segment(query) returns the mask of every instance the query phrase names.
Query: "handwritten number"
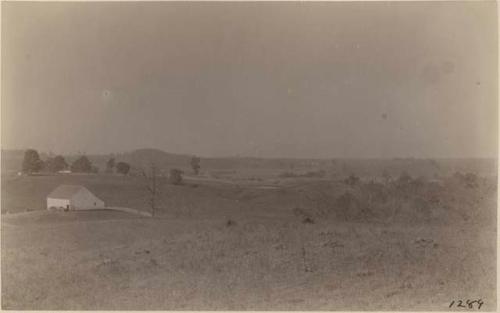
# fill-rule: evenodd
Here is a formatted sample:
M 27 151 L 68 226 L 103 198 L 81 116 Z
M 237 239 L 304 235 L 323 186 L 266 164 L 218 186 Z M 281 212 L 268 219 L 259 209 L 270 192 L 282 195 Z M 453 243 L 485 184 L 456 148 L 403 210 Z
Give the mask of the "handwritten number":
M 463 308 L 474 309 L 474 305 L 477 304 L 477 308 L 478 310 L 481 309 L 481 308 L 484 303 L 482 300 L 483 299 L 473 300 L 467 299 L 465 302 L 465 304 L 463 300 L 456 300 L 458 301 L 453 300 L 449 305 L 449 308 L 451 308 L 455 305 L 457 307 Z
M 478 309 L 481 309 L 481 307 L 483 304 L 483 303 L 482 299 L 480 299 L 476 302 L 478 302 Z
M 466 302 L 469 309 L 472 309 L 473 308 L 473 304 L 477 301 L 473 301 L 467 300 Z

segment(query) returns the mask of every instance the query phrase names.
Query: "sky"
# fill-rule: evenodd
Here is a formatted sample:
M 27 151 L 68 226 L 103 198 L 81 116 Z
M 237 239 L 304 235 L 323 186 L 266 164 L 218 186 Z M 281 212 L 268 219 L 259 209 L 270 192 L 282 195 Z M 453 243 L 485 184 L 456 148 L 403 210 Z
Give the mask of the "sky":
M 497 11 L 495 2 L 315 2 L 260 3 L 130 2 L 2 2 L 2 70 L 1 137 L 3 150 L 32 148 L 52 153 L 117 153 L 142 148 L 157 148 L 173 153 L 184 153 L 205 156 L 233 156 L 315 158 L 351 157 L 365 158 L 418 157 L 497 157 L 498 145 Z

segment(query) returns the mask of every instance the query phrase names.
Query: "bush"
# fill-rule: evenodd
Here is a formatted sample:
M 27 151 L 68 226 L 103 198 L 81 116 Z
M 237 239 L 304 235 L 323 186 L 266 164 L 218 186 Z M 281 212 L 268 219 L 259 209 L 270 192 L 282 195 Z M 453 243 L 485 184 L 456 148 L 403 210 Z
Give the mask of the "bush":
M 466 173 L 464 179 L 465 185 L 469 188 L 476 188 L 478 185 L 478 179 L 477 175 L 476 175 L 472 173 Z
M 291 172 L 284 172 L 279 175 L 280 178 L 287 178 L 306 177 L 310 178 L 317 177 L 324 177 L 326 174 L 327 173 L 323 170 L 319 170 L 317 171 L 309 171 L 305 173 L 301 174 L 299 174 Z
M 182 178 L 183 171 L 178 169 L 171 169 L 170 172 L 169 178 L 169 182 L 174 185 L 178 185 L 182 184 L 183 176 Z
M 355 185 L 360 181 L 359 177 L 358 177 L 353 174 L 352 173 L 349 177 L 344 180 L 344 183 L 350 186 L 354 186 Z
M 130 165 L 128 163 L 122 162 L 118 162 L 115 166 L 117 173 L 124 174 L 122 175 L 127 175 L 129 173 L 130 169 Z
M 455 172 L 453 176 L 453 178 L 459 182 L 459 183 L 464 185 L 468 188 L 475 188 L 477 187 L 479 182 L 476 174 L 468 172 L 469 173 L 464 174 L 460 172 Z
M 304 218 L 302 221 L 302 223 L 307 224 L 314 224 L 314 220 L 312 218 L 308 217 Z
M 398 183 L 401 184 L 407 184 L 411 182 L 412 181 L 412 177 L 405 171 L 403 172 L 402 172 L 398 179 Z

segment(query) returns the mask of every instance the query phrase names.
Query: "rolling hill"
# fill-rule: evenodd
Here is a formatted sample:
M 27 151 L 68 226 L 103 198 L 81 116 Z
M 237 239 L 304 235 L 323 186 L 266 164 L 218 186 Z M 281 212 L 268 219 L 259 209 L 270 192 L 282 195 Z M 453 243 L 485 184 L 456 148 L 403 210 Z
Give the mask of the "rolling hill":
M 497 175 L 497 160 L 492 158 L 439 158 L 435 159 L 407 158 L 378 159 L 370 158 L 357 158 L 307 159 L 273 158 L 233 157 L 220 157 L 214 158 L 202 156 L 201 164 L 202 170 L 276 170 L 283 172 L 318 170 L 325 170 L 338 176 L 347 176 L 351 174 L 366 177 L 380 177 L 384 172 L 395 177 L 406 171 L 413 177 L 424 176 L 431 178 L 442 175 L 449 175 L 455 172 L 471 172 L 481 175 Z M 93 164 L 103 171 L 109 158 L 114 157 L 117 162 L 122 161 L 129 163 L 137 170 L 153 163 L 159 168 L 165 171 L 172 168 L 189 169 L 192 155 L 171 153 L 158 149 L 144 148 L 122 153 L 93 155 L 87 155 Z M 2 173 L 14 173 L 20 170 L 24 152 L 20 150 L 2 150 Z M 69 164 L 76 159 L 79 155 L 63 155 Z M 46 159 L 49 155 L 45 153 L 40 153 L 41 159 Z

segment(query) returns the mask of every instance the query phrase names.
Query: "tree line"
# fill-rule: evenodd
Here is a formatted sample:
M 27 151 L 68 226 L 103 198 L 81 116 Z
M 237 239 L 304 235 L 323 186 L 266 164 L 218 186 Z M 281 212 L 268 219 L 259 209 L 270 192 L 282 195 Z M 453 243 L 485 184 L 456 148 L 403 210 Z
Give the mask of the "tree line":
M 69 170 L 75 173 L 96 173 L 99 171 L 98 167 L 94 166 L 87 156 L 83 155 L 78 158 L 69 165 L 63 156 L 59 155 L 42 160 L 37 150 L 33 149 L 27 149 L 24 154 L 24 157 L 22 165 L 22 172 L 28 174 L 44 172 L 56 173 L 60 171 Z M 115 172 L 123 175 L 127 175 L 131 168 L 130 164 L 122 161 L 118 162 L 112 157 L 106 162 L 106 173 L 111 173 Z M 190 161 L 190 165 L 195 175 L 198 175 L 201 167 L 200 165 L 201 159 L 194 155 Z M 182 180 L 182 171 L 177 169 L 173 169 L 170 174 L 172 183 L 179 184 Z
M 75 173 L 96 173 L 99 171 L 98 167 L 94 166 L 87 156 L 83 155 L 79 157 L 70 164 L 65 159 L 61 154 L 53 157 L 49 157 L 45 160 L 42 160 L 37 150 L 31 149 L 25 150 L 22 166 L 22 172 L 28 174 L 43 172 L 48 172 L 55 173 L 60 171 L 69 170 Z M 127 175 L 130 170 L 130 165 L 125 162 L 115 162 L 114 158 L 111 158 L 107 163 L 106 171 L 111 172 L 115 171 L 120 174 Z

